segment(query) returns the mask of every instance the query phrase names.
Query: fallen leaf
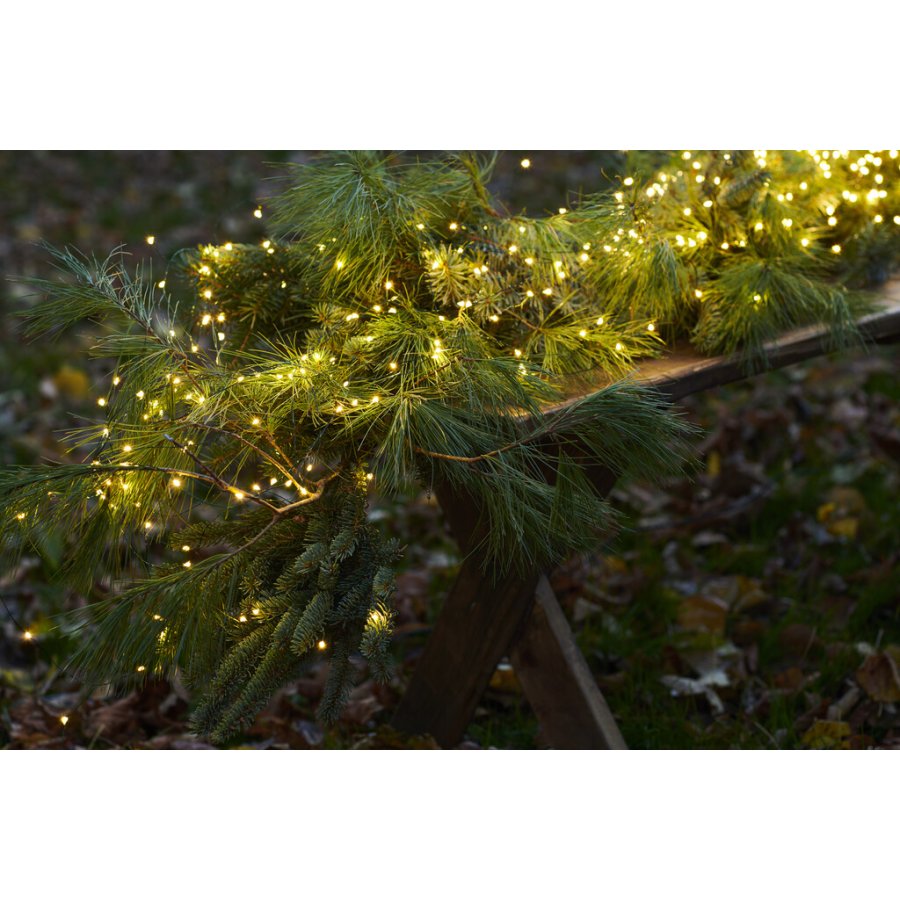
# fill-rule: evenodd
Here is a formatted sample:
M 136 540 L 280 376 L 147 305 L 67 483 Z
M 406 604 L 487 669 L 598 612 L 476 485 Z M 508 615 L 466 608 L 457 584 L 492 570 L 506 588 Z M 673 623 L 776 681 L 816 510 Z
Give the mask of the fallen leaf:
M 900 702 L 900 670 L 898 670 L 898 658 L 900 658 L 900 648 L 888 648 L 895 652 L 881 652 L 868 656 L 856 673 L 856 680 L 872 699 L 880 703 L 891 703 Z
M 727 604 L 721 599 L 714 597 L 709 597 L 698 594 L 684 599 L 679 605 L 678 614 L 678 623 L 684 629 L 694 631 L 702 631 L 720 635 L 724 633 L 728 608 Z
M 835 721 L 817 720 L 802 736 L 803 743 L 811 749 L 849 749 L 849 741 L 852 729 L 848 723 Z

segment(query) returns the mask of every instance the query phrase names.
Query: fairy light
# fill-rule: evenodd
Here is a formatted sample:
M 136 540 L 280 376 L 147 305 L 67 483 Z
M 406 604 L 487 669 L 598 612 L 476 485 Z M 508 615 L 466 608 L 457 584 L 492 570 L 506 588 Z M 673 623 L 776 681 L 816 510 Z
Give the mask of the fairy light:
M 521 168 L 528 170 L 531 166 L 531 160 L 528 158 L 524 158 L 520 160 L 520 164 Z
M 651 333 L 655 331 L 655 324 L 651 322 L 647 326 L 647 331 Z
M 834 244 L 831 248 L 831 252 L 835 254 L 839 254 L 842 252 L 842 248 L 840 244 Z
M 182 482 L 180 478 L 175 477 L 171 479 L 170 483 L 173 488 L 177 489 L 182 486 Z
M 255 492 L 256 493 L 260 492 L 262 490 L 261 485 L 257 483 L 253 483 L 251 486 L 251 490 Z
M 183 567 L 187 569 L 191 568 L 192 564 L 190 560 L 188 560 L 182 563 Z
M 97 405 L 101 407 L 105 407 L 107 405 L 107 401 L 106 398 L 102 397 L 97 400 Z
M 317 648 L 321 651 L 326 649 L 327 648 L 327 644 L 325 640 L 324 639 L 317 642 Z
M 136 667 L 136 672 L 138 673 L 142 673 L 146 671 L 146 666 L 142 665 L 140 665 Z
M 124 453 L 130 453 L 133 449 L 131 445 L 129 444 L 125 444 L 122 449 Z
M 140 390 L 136 392 L 136 395 L 137 399 L 144 399 L 145 395 L 145 394 L 144 390 Z
M 155 244 L 156 239 L 154 235 L 147 235 L 145 239 L 147 244 L 151 246 Z
M 34 637 L 33 633 L 29 630 L 25 630 L 22 635 L 22 639 L 27 642 L 32 641 Z
M 253 211 L 253 216 L 258 219 L 261 219 L 263 214 L 262 209 L 263 208 L 259 207 Z
M 60 723 L 64 726 L 68 723 L 69 719 L 68 715 L 61 715 L 59 718 Z

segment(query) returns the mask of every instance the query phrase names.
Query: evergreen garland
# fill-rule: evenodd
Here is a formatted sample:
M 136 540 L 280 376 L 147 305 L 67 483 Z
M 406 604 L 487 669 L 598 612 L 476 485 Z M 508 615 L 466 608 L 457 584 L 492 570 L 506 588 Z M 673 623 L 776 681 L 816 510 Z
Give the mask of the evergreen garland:
M 474 496 L 484 513 L 487 557 L 496 567 L 548 565 L 592 544 L 614 513 L 582 472 L 586 459 L 641 478 L 659 479 L 682 466 L 690 430 L 655 393 L 626 379 L 635 362 L 685 337 L 705 353 L 743 353 L 750 366 L 763 359 L 765 341 L 795 324 L 827 323 L 837 343 L 852 338 L 854 318 L 867 306 L 859 288 L 886 278 L 900 252 L 897 151 L 684 151 L 643 179 L 647 155 L 630 154 L 633 172 L 614 193 L 589 197 L 544 219 L 501 213 L 486 190 L 492 162 L 465 155 L 424 163 L 372 153 L 334 154 L 291 170 L 274 206 L 275 235 L 261 244 L 208 246 L 179 255 L 186 290 L 161 287 L 117 251 L 103 260 L 51 250 L 65 278 L 35 283 L 43 299 L 29 311 L 29 332 L 36 336 L 91 319 L 105 323 L 94 352 L 118 360 L 96 422 L 71 434 L 89 456 L 85 463 L 0 472 L 0 539 L 15 552 L 55 527 L 68 529 L 72 550 L 65 575 L 82 586 L 109 572 L 131 581 L 80 615 L 85 640 L 73 664 L 93 679 L 118 682 L 178 672 L 198 690 L 196 730 L 221 742 L 247 725 L 270 696 L 317 654 L 331 654 L 331 668 L 319 715 L 334 720 L 352 684 L 353 654 L 362 654 L 376 678 L 388 678 L 393 569 L 401 550 L 365 519 L 371 481 L 386 493 L 443 483 Z M 599 375 L 610 383 L 552 414 L 542 415 L 573 383 Z M 173 563 L 144 565 L 148 543 L 170 535 Z

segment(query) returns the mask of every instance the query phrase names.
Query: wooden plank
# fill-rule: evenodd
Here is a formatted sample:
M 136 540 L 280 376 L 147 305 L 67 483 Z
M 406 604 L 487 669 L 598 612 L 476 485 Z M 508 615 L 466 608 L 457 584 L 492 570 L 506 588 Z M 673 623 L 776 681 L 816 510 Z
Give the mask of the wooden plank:
M 535 592 L 535 600 L 526 624 L 511 651 L 511 662 L 527 698 L 538 718 L 545 738 L 552 747 L 558 749 L 627 749 L 626 744 L 607 704 L 575 640 L 566 618 L 546 577 L 542 575 L 538 581 Z
M 749 371 L 746 361 L 737 356 L 704 357 L 684 344 L 677 345 L 659 358 L 643 360 L 630 375 L 638 382 L 656 387 L 673 401 L 697 392 L 741 380 L 751 375 L 780 368 L 834 351 L 828 329 L 822 326 L 812 326 L 788 332 L 766 346 L 765 366 Z M 857 324 L 863 344 L 889 344 L 900 340 L 900 279 L 892 279 L 880 290 L 876 310 L 858 320 Z M 552 414 L 610 384 L 608 377 L 600 376 L 587 387 L 574 391 L 563 401 L 545 407 L 545 414 Z

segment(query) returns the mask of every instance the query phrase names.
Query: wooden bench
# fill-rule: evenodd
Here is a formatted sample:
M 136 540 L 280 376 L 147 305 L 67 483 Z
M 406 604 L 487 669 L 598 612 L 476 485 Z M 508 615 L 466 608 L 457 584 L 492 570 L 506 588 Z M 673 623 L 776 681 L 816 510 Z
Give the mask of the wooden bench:
M 470 497 L 439 488 L 436 494 L 463 556 L 460 569 L 392 722 L 398 730 L 416 734 L 429 733 L 445 748 L 459 744 L 483 693 L 502 658 L 508 655 L 524 693 L 539 720 L 545 741 L 556 749 L 627 749 L 622 734 L 580 651 L 544 571 L 514 572 L 496 579 L 479 554 L 479 510 Z M 672 402 L 695 393 L 747 378 L 746 368 L 737 358 L 699 356 L 688 348 L 678 347 L 661 358 L 645 361 L 635 373 L 637 380 L 655 387 Z M 828 334 L 820 326 L 791 331 L 767 347 L 766 371 L 771 371 L 830 352 Z M 900 278 L 881 288 L 877 310 L 859 321 L 860 332 L 867 343 L 890 343 L 900 340 Z M 609 470 L 588 468 L 588 473 L 598 490 L 607 495 L 617 479 Z

